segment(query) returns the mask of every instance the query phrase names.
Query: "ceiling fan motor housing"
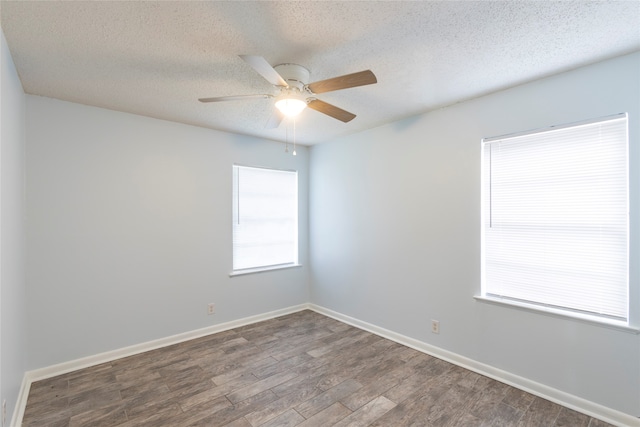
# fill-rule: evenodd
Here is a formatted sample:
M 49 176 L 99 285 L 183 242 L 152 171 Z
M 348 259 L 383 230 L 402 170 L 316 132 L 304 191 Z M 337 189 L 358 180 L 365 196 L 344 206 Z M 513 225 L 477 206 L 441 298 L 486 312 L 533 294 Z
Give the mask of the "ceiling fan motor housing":
M 276 65 L 274 68 L 281 77 L 288 83 L 290 87 L 297 88 L 301 93 L 304 89 L 304 86 L 309 83 L 310 74 L 309 70 L 302 66 L 295 64 L 289 64 L 288 63 L 284 64 Z

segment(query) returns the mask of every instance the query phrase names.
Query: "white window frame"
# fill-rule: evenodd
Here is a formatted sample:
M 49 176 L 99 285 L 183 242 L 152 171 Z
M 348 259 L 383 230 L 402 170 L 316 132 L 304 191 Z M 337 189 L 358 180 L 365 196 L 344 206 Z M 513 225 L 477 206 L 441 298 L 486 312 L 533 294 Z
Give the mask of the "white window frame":
M 299 267 L 298 256 L 298 171 L 233 164 L 232 199 L 232 267 L 230 276 L 235 276 L 295 267 Z M 252 191 L 263 196 L 262 202 L 255 198 L 243 198 L 243 172 L 246 179 L 250 179 L 249 184 Z M 280 198 L 289 205 L 284 210 L 268 208 L 270 202 L 263 197 Z M 275 188 L 273 193 L 269 194 L 269 188 L 261 185 L 268 180 L 271 173 L 275 181 L 279 181 L 280 187 Z M 252 221 L 255 227 L 247 227 Z
M 481 293 L 476 299 L 487 302 L 521 308 L 532 311 L 575 318 L 633 332 L 638 334 L 638 328 L 632 325 L 631 320 L 634 316 L 631 297 L 634 293 L 631 289 L 632 284 L 629 280 L 629 269 L 630 265 L 629 250 L 630 239 L 629 232 L 629 183 L 628 118 L 625 113 L 612 116 L 544 129 L 490 138 L 482 139 L 482 238 L 482 270 Z M 540 134 L 557 130 L 600 123 L 618 119 L 624 120 L 627 127 L 626 142 L 626 157 L 625 161 L 626 171 L 626 261 L 627 299 L 626 303 L 627 311 L 625 318 L 618 319 L 564 307 L 559 307 L 555 305 L 524 300 L 494 293 L 494 289 L 490 289 L 487 283 L 486 258 L 487 244 L 486 240 L 487 216 L 486 203 L 488 203 L 490 190 L 487 184 L 487 165 L 485 161 L 486 145 L 496 142 L 531 135 Z

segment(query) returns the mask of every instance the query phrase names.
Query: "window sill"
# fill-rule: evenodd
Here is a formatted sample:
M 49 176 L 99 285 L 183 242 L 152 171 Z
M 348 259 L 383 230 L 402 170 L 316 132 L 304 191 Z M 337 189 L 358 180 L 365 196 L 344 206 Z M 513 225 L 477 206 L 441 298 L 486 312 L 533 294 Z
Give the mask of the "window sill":
M 569 312 L 558 309 L 504 299 L 486 296 L 474 296 L 475 299 L 481 302 L 514 308 L 547 315 L 560 318 L 568 318 L 599 326 L 634 334 L 640 334 L 640 330 L 636 327 L 630 326 L 624 322 L 613 320 L 603 319 L 585 314 Z
M 233 277 L 238 276 L 258 273 L 285 269 L 301 267 L 301 264 L 285 264 L 281 265 L 262 267 L 245 269 L 239 270 L 235 270 L 229 273 L 229 277 Z

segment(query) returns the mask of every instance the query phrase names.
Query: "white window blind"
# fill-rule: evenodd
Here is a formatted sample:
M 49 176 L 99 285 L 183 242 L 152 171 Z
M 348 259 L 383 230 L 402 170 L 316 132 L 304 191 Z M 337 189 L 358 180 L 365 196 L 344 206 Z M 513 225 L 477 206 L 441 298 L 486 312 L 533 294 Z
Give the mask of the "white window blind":
M 233 271 L 293 264 L 298 263 L 298 203 L 297 172 L 233 165 Z
M 538 132 L 483 141 L 483 295 L 567 310 L 594 316 L 628 322 L 628 143 L 626 114 L 611 118 Z

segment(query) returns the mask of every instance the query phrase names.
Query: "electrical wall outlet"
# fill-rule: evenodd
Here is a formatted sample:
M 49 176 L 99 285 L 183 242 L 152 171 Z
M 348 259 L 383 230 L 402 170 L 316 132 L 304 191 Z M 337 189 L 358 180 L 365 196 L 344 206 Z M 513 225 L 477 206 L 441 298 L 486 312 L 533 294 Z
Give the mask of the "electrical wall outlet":
M 211 315 L 215 313 L 215 304 L 213 303 L 209 303 L 207 307 L 208 307 L 207 309 L 208 315 Z
M 432 320 L 431 329 L 432 333 L 437 334 L 439 334 L 440 331 L 439 326 L 439 321 L 435 320 Z

